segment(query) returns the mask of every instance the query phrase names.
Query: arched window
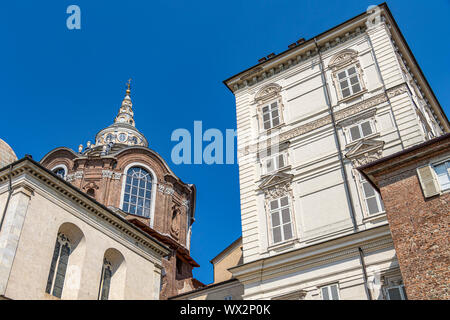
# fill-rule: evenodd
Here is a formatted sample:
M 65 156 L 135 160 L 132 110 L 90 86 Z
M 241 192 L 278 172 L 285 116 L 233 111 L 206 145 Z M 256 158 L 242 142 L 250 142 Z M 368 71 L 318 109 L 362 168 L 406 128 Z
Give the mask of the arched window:
M 100 288 L 100 300 L 108 300 L 111 282 L 112 272 L 112 265 L 105 257 L 104 259 L 102 273 Z
M 123 204 L 122 210 L 131 214 L 137 215 L 145 217 L 150 217 L 151 205 L 152 178 L 151 174 L 142 168 L 138 167 L 132 167 L 127 171 L 126 178 L 124 195 Z
M 66 174 L 66 172 L 64 168 L 60 167 L 53 169 L 53 173 L 55 173 L 55 174 L 63 179 L 64 179 L 64 178 Z
M 61 298 L 63 289 L 66 272 L 69 256 L 71 252 L 70 240 L 62 233 L 58 233 L 57 239 L 54 250 L 49 274 L 46 288 L 46 292 L 56 297 Z
M 100 282 L 98 300 L 124 300 L 126 278 L 126 264 L 124 256 L 116 249 L 110 248 L 105 251 Z

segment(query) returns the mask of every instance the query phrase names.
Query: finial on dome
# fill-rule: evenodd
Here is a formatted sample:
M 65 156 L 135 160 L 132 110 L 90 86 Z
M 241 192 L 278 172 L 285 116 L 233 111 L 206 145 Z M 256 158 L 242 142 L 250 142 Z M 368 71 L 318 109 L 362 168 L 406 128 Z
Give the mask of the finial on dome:
M 130 91 L 131 81 L 132 79 L 130 78 L 127 83 L 126 86 L 127 84 L 127 88 L 126 93 L 129 97 L 130 93 Z

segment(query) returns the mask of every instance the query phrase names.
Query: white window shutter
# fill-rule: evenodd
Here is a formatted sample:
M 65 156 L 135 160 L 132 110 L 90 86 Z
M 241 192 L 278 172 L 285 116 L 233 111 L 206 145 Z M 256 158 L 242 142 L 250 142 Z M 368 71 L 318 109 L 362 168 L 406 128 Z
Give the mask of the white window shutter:
M 417 167 L 417 172 L 419 179 L 425 198 L 431 197 L 435 195 L 439 194 L 440 190 L 438 182 L 436 179 L 431 166 L 426 166 L 418 168 Z

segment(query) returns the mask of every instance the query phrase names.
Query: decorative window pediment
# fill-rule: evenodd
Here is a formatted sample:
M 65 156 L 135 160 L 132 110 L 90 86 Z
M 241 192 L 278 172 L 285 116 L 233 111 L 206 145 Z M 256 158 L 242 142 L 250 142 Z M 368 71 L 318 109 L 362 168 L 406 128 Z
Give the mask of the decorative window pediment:
M 353 63 L 357 62 L 357 58 L 358 54 L 357 51 L 350 49 L 346 49 L 341 52 L 337 54 L 330 60 L 329 67 L 333 69 L 334 71 L 340 68 L 344 67 Z
M 352 147 L 345 155 L 345 157 L 353 161 L 354 166 L 360 166 L 381 158 L 384 144 L 384 141 L 376 140 L 362 140 Z
M 376 140 L 363 140 L 359 142 L 348 151 L 345 156 L 350 159 L 353 158 L 357 157 L 366 153 L 369 152 L 382 150 L 384 145 L 384 141 Z
M 280 172 L 278 172 L 265 178 L 261 184 L 260 183 L 259 188 L 266 191 L 273 187 L 282 185 L 289 184 L 292 179 L 293 175 Z
M 257 106 L 257 110 L 259 122 L 260 131 L 264 131 L 279 127 L 284 124 L 283 110 L 284 108 L 280 92 L 281 90 L 281 86 L 277 84 L 273 83 L 262 88 L 255 96 L 255 102 Z
M 273 83 L 271 83 L 261 88 L 255 96 L 255 100 L 257 103 L 262 102 L 269 100 L 278 96 L 280 91 L 281 91 L 281 86 L 277 84 Z

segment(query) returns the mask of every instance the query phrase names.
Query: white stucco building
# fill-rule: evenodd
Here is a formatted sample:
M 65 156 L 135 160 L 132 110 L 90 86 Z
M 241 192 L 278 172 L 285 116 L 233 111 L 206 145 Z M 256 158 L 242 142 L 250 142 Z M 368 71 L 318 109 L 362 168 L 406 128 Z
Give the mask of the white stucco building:
M 361 165 L 420 143 L 449 131 L 449 123 L 385 3 L 367 13 L 363 13 L 307 41 L 301 40 L 289 46 L 287 51 L 260 59 L 258 64 L 224 81 L 236 98 L 243 251 L 243 264 L 229 269 L 244 286 L 244 299 L 384 299 L 405 298 L 400 272 L 381 198 L 369 183 L 361 178 L 356 168 Z

